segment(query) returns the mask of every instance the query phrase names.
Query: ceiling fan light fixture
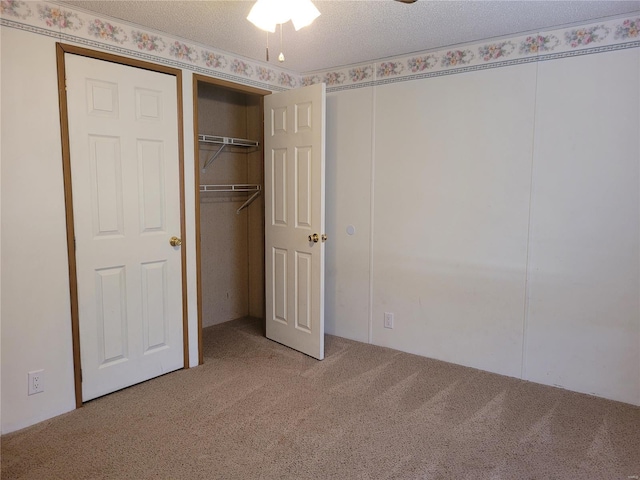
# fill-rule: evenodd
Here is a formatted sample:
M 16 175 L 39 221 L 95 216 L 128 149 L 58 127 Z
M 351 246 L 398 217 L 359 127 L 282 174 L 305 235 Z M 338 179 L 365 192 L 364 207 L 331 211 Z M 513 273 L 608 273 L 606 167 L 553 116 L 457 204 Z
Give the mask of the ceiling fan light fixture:
M 276 10 L 271 7 L 272 0 L 257 0 L 251 9 L 247 18 L 247 19 L 257 27 L 261 29 L 272 33 L 275 32 L 276 26 L 277 25 Z
M 311 24 L 320 14 L 320 13 L 310 0 L 257 0 L 250 11 L 247 19 L 257 27 L 263 30 L 273 33 L 276 29 L 276 25 L 285 23 L 292 19 L 295 31 Z
M 319 10 L 314 5 L 311 0 L 293 0 L 291 3 L 292 8 L 291 13 L 291 19 L 296 31 L 311 24 L 320 14 Z

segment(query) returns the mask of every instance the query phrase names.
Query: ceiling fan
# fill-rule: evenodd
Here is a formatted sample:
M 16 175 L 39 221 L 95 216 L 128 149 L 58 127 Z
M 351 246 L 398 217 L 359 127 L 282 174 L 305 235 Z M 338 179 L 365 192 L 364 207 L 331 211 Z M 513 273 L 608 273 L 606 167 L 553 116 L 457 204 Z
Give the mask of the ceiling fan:
M 395 0 L 402 3 L 412 4 L 410 3 L 414 3 L 418 0 Z

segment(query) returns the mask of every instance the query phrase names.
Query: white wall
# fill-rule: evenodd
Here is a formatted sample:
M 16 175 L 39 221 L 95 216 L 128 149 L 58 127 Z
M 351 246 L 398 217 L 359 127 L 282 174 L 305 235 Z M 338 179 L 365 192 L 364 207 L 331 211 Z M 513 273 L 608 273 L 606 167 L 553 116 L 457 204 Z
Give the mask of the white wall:
M 369 270 L 371 231 L 371 202 L 370 195 L 372 176 L 372 102 L 373 88 L 362 88 L 341 93 L 327 94 L 326 148 L 326 231 L 329 238 L 326 244 L 325 275 L 325 327 L 327 332 L 363 342 L 369 342 L 370 278 Z M 346 231 L 350 225 L 355 229 L 351 236 Z
M 2 431 L 7 432 L 70 410 L 75 407 L 74 393 L 66 235 L 56 71 L 55 44 L 52 39 L 11 29 L 2 29 L 2 110 L 1 180 L 2 208 L 2 250 L 1 254 L 2 296 Z M 45 392 L 27 397 L 27 371 L 45 369 Z
M 522 319 L 525 276 L 529 194 L 535 89 L 535 63 L 515 67 L 436 78 L 426 82 L 408 82 L 380 87 L 377 96 L 375 210 L 374 221 L 374 282 L 373 339 L 375 343 L 431 357 L 513 376 L 519 376 L 522 345 Z M 395 312 L 396 324 L 393 330 L 382 328 L 384 311 Z
M 348 272 L 338 270 L 330 286 L 335 297 L 354 291 L 353 271 L 363 283 L 372 269 L 373 289 L 370 327 L 364 327 L 363 312 L 354 312 L 354 305 L 336 305 L 327 324 L 328 333 L 363 340 L 371 327 L 373 343 L 481 369 L 640 405 L 639 180 L 639 49 L 632 49 L 370 87 L 359 96 L 348 90 L 330 94 L 329 118 L 346 126 L 359 117 L 363 127 L 372 123 L 371 134 L 359 128 L 353 137 L 347 131 L 328 136 L 335 159 L 345 177 L 328 178 L 328 198 L 352 198 L 359 206 L 348 215 L 339 208 L 335 258 L 348 258 Z M 366 223 L 373 210 L 373 248 L 368 259 L 356 254 L 342 233 L 343 223 Z M 354 158 L 352 139 L 367 150 L 370 137 L 375 138 L 370 164 L 356 152 L 353 169 L 344 166 Z M 354 181 L 374 171 L 374 197 Z M 383 329 L 384 312 L 395 313 L 395 329 Z
M 640 92 L 639 51 L 635 49 L 604 54 L 576 57 L 557 62 L 544 62 L 539 65 L 531 211 L 531 223 L 525 378 L 570 389 L 633 403 L 640 404 L 639 236 L 640 232 L 639 185 Z

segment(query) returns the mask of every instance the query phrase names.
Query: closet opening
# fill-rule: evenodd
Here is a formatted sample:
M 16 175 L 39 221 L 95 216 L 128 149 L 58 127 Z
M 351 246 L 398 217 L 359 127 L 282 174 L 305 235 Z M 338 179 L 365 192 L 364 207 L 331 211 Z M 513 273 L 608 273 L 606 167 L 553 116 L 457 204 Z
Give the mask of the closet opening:
M 272 92 L 194 74 L 193 79 L 194 103 L 195 167 L 196 209 L 196 241 L 199 365 L 204 363 L 203 337 L 205 329 L 233 320 L 252 319 L 260 324 L 264 335 L 265 304 L 264 265 L 264 206 L 263 97 Z

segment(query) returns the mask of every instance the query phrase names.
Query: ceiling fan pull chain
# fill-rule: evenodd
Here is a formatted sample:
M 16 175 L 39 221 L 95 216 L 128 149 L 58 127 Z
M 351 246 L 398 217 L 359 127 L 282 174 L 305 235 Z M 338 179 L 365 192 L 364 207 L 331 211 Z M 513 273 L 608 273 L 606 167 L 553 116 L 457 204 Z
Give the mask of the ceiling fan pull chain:
M 278 58 L 279 62 L 284 62 L 285 58 L 283 53 L 282 50 L 283 50 L 282 47 L 283 41 L 282 24 L 280 24 L 280 49 L 281 51 Z

